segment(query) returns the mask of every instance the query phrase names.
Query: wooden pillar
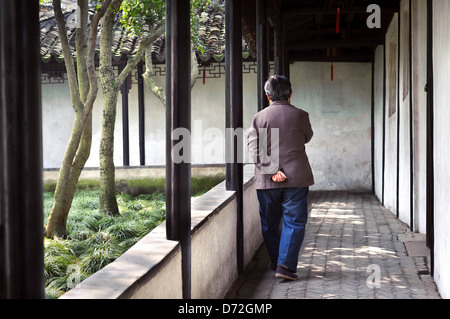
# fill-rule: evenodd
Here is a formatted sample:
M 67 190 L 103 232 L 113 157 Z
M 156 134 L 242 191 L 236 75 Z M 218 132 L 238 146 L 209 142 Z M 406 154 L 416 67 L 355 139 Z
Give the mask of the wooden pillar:
M 140 165 L 145 167 L 145 109 L 144 85 L 143 73 L 144 73 L 142 64 L 138 64 L 138 98 L 139 120 L 139 138 L 140 160 Z
M 242 274 L 244 270 L 243 219 L 243 137 L 243 87 L 242 64 L 242 41 L 241 0 L 226 0 L 226 58 L 226 126 L 227 130 L 226 135 L 226 156 L 227 160 L 226 169 L 226 186 L 227 190 L 236 191 L 238 204 L 237 211 L 237 257 L 238 273 Z
M 269 105 L 264 89 L 264 85 L 267 80 L 269 76 L 269 61 L 268 38 L 267 4 L 266 3 L 267 0 L 256 0 L 257 40 L 257 61 L 258 65 L 257 68 L 258 72 L 257 77 L 258 110 L 261 110 L 265 108 Z
M 274 74 L 278 75 L 282 75 L 282 68 L 281 49 L 280 43 L 281 39 L 280 36 L 280 32 L 277 32 L 275 28 L 274 33 Z
M 131 80 L 129 75 L 124 81 L 121 88 L 122 100 L 122 126 L 123 148 L 123 166 L 127 167 L 131 164 L 129 164 L 129 100 L 128 96 L 129 94 L 129 90 L 131 86 Z M 124 64 L 118 69 L 121 70 L 124 68 Z
M 285 40 L 284 27 L 284 20 L 282 14 L 278 22 L 280 24 L 275 28 L 274 33 L 274 58 L 275 74 L 280 75 L 285 75 L 285 57 L 284 53 L 285 49 L 285 43 L 284 38 Z
M 182 256 L 183 299 L 191 299 L 191 226 L 191 139 L 190 135 L 191 129 L 191 94 L 190 29 L 190 0 L 166 0 L 166 30 L 168 47 L 166 60 L 168 63 L 166 97 L 167 124 L 166 141 L 167 148 L 166 153 L 166 213 L 167 239 L 180 241 Z M 179 143 L 184 146 L 181 149 Z
M 286 38 L 286 34 L 285 21 L 283 16 L 282 15 L 280 24 L 281 28 L 281 47 L 280 51 L 281 59 L 281 67 L 280 65 L 282 75 L 283 75 L 289 78 L 290 74 L 289 69 L 290 65 L 289 60 L 289 54 L 287 49 L 286 48 L 286 44 L 285 40 Z
M 0 150 L 0 298 L 44 298 L 43 230 L 42 139 L 40 47 L 39 38 L 39 1 L 15 0 L 5 0 L 0 2 Z
M 283 75 L 289 78 L 290 78 L 290 57 L 289 52 L 285 46 L 283 54 Z

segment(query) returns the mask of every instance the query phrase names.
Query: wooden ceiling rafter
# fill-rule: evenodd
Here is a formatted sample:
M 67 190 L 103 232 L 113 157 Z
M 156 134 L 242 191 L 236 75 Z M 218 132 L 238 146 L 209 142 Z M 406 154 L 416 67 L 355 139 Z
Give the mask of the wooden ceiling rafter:
M 377 46 L 384 43 L 384 38 L 391 20 L 395 13 L 399 12 L 399 0 L 384 0 L 376 2 L 381 8 L 382 29 L 370 29 L 365 22 L 370 14 L 367 10 L 372 1 L 366 0 L 276 0 L 265 0 L 268 7 L 268 17 L 269 25 L 273 27 L 270 32 L 284 30 L 284 36 L 285 48 L 291 61 L 328 61 L 334 58 L 337 61 L 353 62 L 371 61 Z M 243 14 L 244 27 L 248 38 L 255 38 L 255 31 L 253 31 L 255 13 L 247 14 L 256 9 L 255 0 L 243 0 L 246 10 Z M 340 31 L 336 34 L 337 7 L 340 7 Z M 335 56 L 329 57 L 326 52 L 330 49 L 335 49 Z M 273 56 L 274 48 L 271 42 L 270 56 Z M 269 39 L 274 38 L 269 33 Z

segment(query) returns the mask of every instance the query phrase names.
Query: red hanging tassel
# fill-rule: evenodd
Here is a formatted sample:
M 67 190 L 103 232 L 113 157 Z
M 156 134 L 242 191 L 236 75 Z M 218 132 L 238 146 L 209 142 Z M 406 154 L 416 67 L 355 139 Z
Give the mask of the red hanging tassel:
M 206 81 L 206 75 L 205 66 L 203 69 L 203 85 L 205 85 Z
M 331 62 L 331 81 L 334 81 L 334 69 L 333 62 Z
M 336 28 L 336 34 L 339 33 L 340 29 L 340 8 L 337 8 L 337 13 Z

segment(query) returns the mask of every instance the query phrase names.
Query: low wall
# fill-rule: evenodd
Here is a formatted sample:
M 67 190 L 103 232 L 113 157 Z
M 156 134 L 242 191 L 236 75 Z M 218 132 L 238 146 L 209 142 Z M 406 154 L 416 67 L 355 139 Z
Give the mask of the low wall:
M 116 181 L 125 180 L 147 178 L 165 178 L 165 166 L 141 166 L 137 167 L 116 167 L 115 171 Z M 192 177 L 200 177 L 213 176 L 221 174 L 225 175 L 225 165 L 193 165 L 191 171 Z M 86 179 L 87 180 L 100 180 L 100 172 L 98 168 L 84 168 L 80 176 L 80 180 Z M 56 182 L 58 178 L 59 169 L 44 169 L 43 176 L 44 183 L 49 183 Z
M 82 282 L 61 297 L 61 299 L 116 299 L 120 298 L 137 299 L 182 299 L 181 251 L 178 242 L 166 240 L 166 224 L 164 223 L 155 229 L 115 261 Z M 204 195 L 192 201 L 191 220 L 192 233 L 191 246 L 191 293 L 193 299 L 216 299 L 224 297 L 227 292 L 237 278 L 236 239 L 236 219 L 237 203 L 235 192 L 226 191 L 224 181 Z M 262 237 L 260 228 L 258 202 L 253 181 L 253 166 L 246 166 L 244 173 L 244 259 L 245 266 L 249 263 L 262 243 Z

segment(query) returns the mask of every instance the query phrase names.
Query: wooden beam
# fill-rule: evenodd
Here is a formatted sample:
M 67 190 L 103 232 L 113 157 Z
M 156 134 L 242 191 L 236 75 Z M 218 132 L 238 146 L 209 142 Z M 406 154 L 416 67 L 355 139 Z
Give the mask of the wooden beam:
M 336 30 L 335 26 L 332 27 L 312 29 L 302 29 L 301 33 L 297 31 L 295 27 L 290 27 L 288 31 L 294 31 L 290 33 L 290 42 L 294 41 L 296 36 L 299 40 L 310 37 L 325 35 L 331 35 L 336 34 L 335 30 Z M 340 32 L 341 34 L 350 33 L 355 36 L 362 36 L 371 38 L 379 36 L 381 32 L 380 29 L 356 29 L 349 26 L 341 27 Z
M 308 53 L 290 53 L 289 57 L 291 61 L 314 62 L 371 62 L 373 59 L 373 53 L 365 54 L 340 55 L 332 57 L 327 56 L 318 54 Z
M 372 47 L 380 45 L 384 43 L 384 38 L 380 37 L 378 38 L 366 38 L 339 40 L 329 40 L 311 41 L 307 41 L 303 43 L 299 42 L 286 42 L 286 48 L 292 51 L 297 50 L 305 50 L 316 49 L 331 48 L 354 47 Z
M 281 11 L 283 15 L 310 15 L 325 14 L 323 15 L 330 14 L 336 14 L 337 8 L 308 7 L 306 7 L 299 5 L 286 5 L 281 7 Z M 342 14 L 348 14 L 367 13 L 367 7 L 363 6 L 356 7 L 344 7 L 340 8 Z M 382 14 L 387 13 L 394 13 L 399 12 L 400 6 L 397 4 L 393 6 L 380 6 Z

